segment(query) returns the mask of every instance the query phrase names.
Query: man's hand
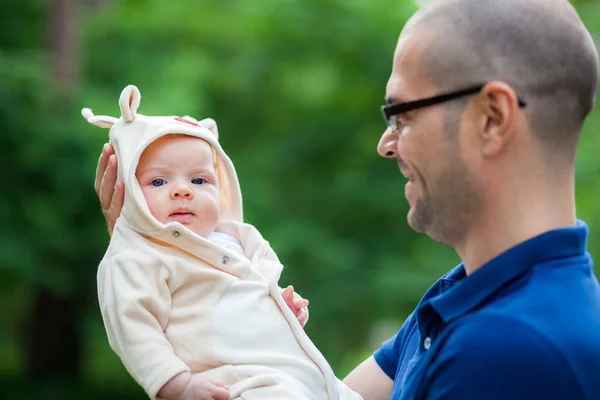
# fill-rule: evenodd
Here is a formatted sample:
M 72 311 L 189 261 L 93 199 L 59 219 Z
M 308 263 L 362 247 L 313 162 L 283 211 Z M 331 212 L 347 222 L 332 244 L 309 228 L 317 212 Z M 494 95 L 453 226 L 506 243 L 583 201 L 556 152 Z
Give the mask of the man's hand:
M 97 167 L 94 187 L 100 201 L 102 211 L 106 221 L 109 235 L 112 235 L 115 223 L 121 212 L 124 200 L 124 182 L 117 182 L 117 160 L 112 145 L 105 144 L 99 159 Z
M 304 327 L 307 321 L 308 317 L 308 311 L 307 307 L 309 303 L 307 299 L 294 298 L 294 288 L 290 285 L 282 291 L 282 295 L 284 300 L 296 317 L 301 326 Z

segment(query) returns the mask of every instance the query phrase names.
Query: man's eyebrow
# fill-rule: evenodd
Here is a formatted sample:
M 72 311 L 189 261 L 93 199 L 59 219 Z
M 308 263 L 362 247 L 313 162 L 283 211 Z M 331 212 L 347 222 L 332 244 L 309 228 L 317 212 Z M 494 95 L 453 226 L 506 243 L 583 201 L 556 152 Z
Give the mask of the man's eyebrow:
M 390 105 L 400 103 L 402 102 L 402 100 L 395 98 L 391 96 L 386 96 L 385 101 L 387 105 Z

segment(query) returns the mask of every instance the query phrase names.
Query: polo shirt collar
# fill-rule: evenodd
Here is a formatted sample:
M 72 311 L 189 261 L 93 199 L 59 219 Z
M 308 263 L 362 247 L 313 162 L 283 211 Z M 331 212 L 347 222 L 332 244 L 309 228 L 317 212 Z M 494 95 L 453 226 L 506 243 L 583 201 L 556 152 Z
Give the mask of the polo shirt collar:
M 464 267 L 461 263 L 443 278 L 450 280 L 459 280 L 451 288 L 430 300 L 430 305 L 442 319 L 446 323 L 457 317 L 461 316 L 482 303 L 508 282 L 523 274 L 532 266 L 556 259 L 576 256 L 585 254 L 588 228 L 583 221 L 578 220 L 575 226 L 552 230 L 525 241 L 505 251 L 482 266 L 465 279 L 464 274 Z

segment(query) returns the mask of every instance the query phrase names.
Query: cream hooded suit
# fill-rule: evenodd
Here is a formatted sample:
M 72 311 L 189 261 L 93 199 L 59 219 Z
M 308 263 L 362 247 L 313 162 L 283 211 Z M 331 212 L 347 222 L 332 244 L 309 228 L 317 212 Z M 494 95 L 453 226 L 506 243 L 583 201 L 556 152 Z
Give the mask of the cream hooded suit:
M 110 344 L 134 379 L 154 398 L 165 383 L 183 371 L 205 374 L 210 380 L 230 385 L 231 399 L 309 399 L 313 400 L 360 399 L 336 378 L 328 363 L 310 340 L 283 299 L 278 284 L 282 266 L 269 244 L 253 226 L 243 223 L 241 194 L 235 168 L 219 144 L 216 123 L 211 119 L 197 121 L 188 117 L 149 117 L 137 113 L 141 95 L 135 86 L 127 86 L 120 96 L 121 117 L 94 116 L 90 109 L 81 112 L 90 123 L 110 129 L 109 136 L 119 163 L 119 179 L 125 183 L 125 201 L 121 215 L 115 225 L 110 244 L 98 270 L 98 292 L 101 311 Z M 216 230 L 233 236 L 241 242 L 245 256 L 229 250 L 201 237 L 177 222 L 161 223 L 151 215 L 135 175 L 137 164 L 144 149 L 157 138 L 170 134 L 185 134 L 203 139 L 213 147 L 220 190 L 220 221 Z

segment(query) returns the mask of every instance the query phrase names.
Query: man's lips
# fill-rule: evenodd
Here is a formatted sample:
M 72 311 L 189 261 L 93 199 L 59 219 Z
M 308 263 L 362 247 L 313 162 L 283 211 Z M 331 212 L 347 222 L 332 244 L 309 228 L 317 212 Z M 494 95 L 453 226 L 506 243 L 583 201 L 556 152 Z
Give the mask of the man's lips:
M 401 174 L 411 182 L 415 181 L 414 180 L 414 176 L 410 170 L 404 162 L 400 159 L 399 158 L 398 163 Z

